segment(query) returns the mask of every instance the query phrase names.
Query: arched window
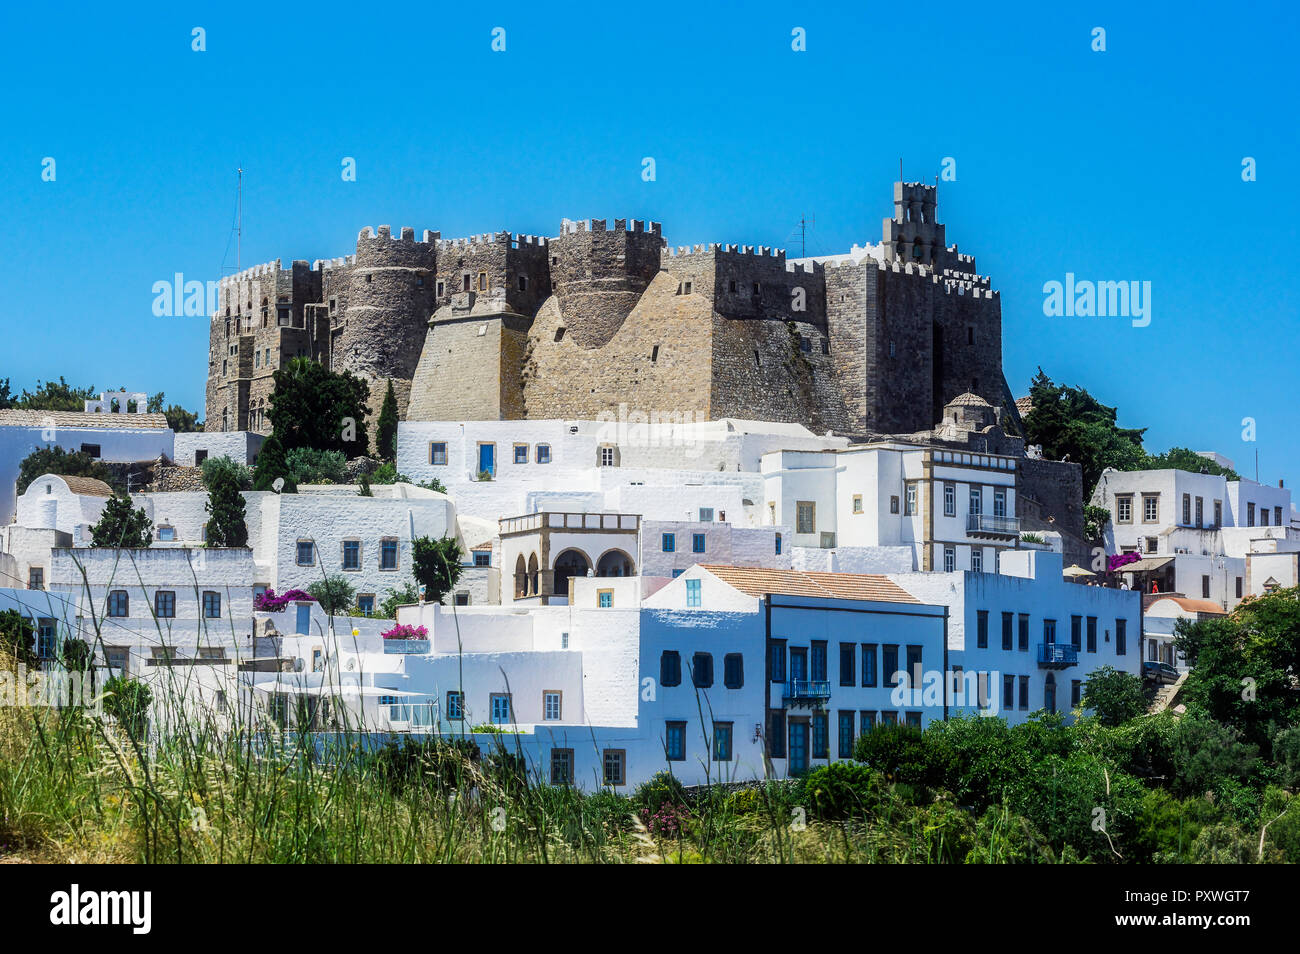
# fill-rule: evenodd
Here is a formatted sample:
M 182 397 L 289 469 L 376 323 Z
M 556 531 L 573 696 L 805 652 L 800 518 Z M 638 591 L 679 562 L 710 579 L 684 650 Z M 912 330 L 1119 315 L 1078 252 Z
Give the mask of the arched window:
M 517 600 L 527 595 L 528 579 L 523 556 L 522 554 L 517 557 L 515 572 L 515 584 L 514 595 Z

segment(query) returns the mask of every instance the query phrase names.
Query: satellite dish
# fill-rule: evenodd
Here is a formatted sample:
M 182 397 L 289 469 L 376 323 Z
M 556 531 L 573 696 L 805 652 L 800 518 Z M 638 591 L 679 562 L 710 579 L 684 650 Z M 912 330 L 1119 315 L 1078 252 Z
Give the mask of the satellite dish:
M 284 478 L 280 477 L 276 477 L 272 484 L 272 488 L 274 492 L 279 493 L 282 489 L 285 483 Z

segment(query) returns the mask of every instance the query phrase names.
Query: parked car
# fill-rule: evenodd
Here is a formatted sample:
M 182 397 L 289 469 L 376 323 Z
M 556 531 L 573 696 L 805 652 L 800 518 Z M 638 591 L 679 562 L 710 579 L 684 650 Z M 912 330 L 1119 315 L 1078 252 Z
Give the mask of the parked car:
M 1177 681 L 1181 673 L 1173 666 L 1163 661 L 1146 661 L 1143 665 L 1143 678 L 1150 682 L 1158 682 L 1162 684 L 1171 684 Z

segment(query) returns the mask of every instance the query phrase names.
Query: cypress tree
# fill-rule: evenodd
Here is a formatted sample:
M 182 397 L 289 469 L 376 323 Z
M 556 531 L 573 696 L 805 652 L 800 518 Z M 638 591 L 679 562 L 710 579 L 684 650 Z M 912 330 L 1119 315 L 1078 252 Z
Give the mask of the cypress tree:
M 398 417 L 395 394 L 391 380 L 389 378 L 385 395 L 377 421 L 377 450 L 381 459 L 389 461 L 395 461 Z

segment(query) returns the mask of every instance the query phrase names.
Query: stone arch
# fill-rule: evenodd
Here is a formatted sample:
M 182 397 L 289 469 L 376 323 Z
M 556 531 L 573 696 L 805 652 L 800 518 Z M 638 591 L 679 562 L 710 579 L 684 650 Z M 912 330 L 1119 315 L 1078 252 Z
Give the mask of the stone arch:
M 568 582 L 571 577 L 585 577 L 592 564 L 590 559 L 582 550 L 575 548 L 570 548 L 561 552 L 556 558 L 553 566 L 554 576 L 554 594 L 561 596 L 568 596 Z
M 515 599 L 520 599 L 527 595 L 528 579 L 523 555 L 521 553 L 517 558 L 515 569 L 515 578 L 514 595 Z
M 539 595 L 539 565 L 536 553 L 535 552 L 530 555 L 527 568 L 527 582 L 528 590 L 530 595 Z
M 619 548 L 611 548 L 602 555 L 597 562 L 595 572 L 596 577 L 625 577 L 635 575 L 635 564 L 631 556 Z

